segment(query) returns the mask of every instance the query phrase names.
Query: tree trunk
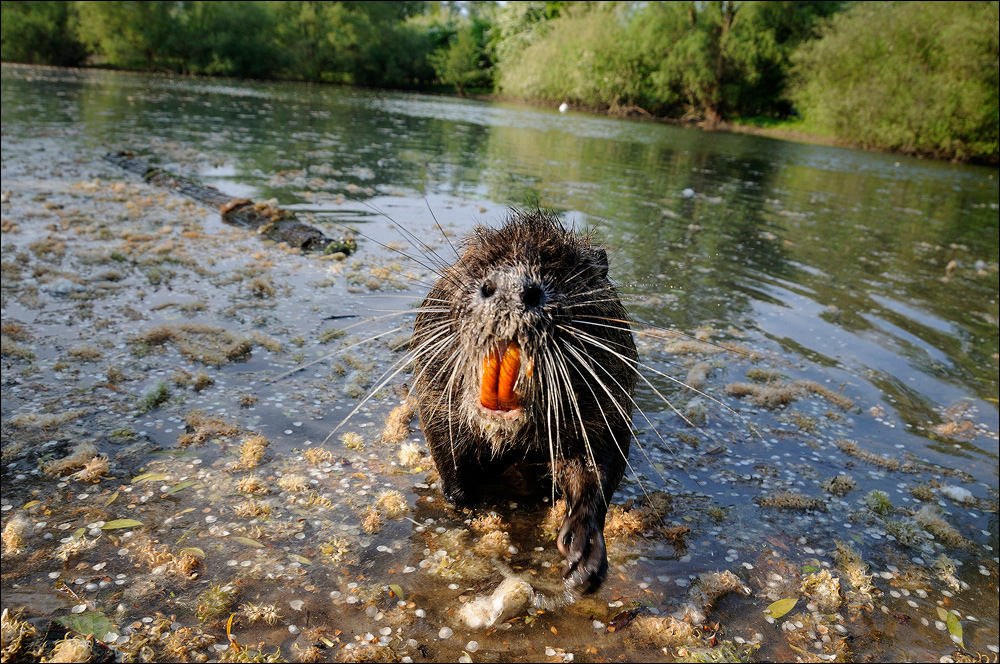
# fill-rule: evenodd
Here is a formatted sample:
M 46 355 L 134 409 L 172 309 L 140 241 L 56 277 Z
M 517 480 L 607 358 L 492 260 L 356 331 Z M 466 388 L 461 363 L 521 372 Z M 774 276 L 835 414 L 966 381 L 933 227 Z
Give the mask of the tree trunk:
M 106 155 L 105 160 L 141 177 L 147 182 L 174 190 L 202 203 L 219 209 L 224 222 L 250 229 L 277 242 L 284 242 L 305 251 L 316 251 L 326 253 L 341 252 L 348 255 L 356 250 L 357 246 L 353 237 L 345 236 L 338 241 L 327 237 L 319 230 L 298 221 L 293 212 L 272 206 L 266 203 L 255 203 L 251 200 L 229 196 L 213 187 L 205 187 L 185 178 L 174 175 L 134 157 L 132 153 L 123 151 Z

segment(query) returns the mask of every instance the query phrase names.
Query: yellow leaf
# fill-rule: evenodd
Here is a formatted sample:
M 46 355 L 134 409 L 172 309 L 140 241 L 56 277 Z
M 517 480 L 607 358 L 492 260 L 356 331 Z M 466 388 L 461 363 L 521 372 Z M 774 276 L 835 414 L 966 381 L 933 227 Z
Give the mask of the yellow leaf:
M 770 614 L 772 618 L 777 619 L 783 616 L 793 609 L 797 602 L 797 598 L 786 598 L 774 602 L 763 611 Z
M 250 538 L 239 536 L 231 538 L 234 540 L 239 542 L 253 547 L 260 548 L 264 547 L 265 545 L 258 541 Z
M 168 495 L 175 493 L 184 489 L 196 483 L 196 480 L 191 480 L 182 482 L 170 488 L 166 491 L 164 493 Z
M 159 472 L 147 472 L 132 479 L 131 483 L 161 481 L 167 478 L 169 476 L 165 473 Z
M 964 648 L 963 639 L 963 629 L 960 621 L 957 615 L 953 612 L 949 612 L 947 617 L 946 624 L 947 628 L 955 643 Z
M 116 519 L 105 523 L 101 528 L 103 530 L 108 530 L 115 529 L 136 527 L 144 525 L 141 521 L 130 519 Z

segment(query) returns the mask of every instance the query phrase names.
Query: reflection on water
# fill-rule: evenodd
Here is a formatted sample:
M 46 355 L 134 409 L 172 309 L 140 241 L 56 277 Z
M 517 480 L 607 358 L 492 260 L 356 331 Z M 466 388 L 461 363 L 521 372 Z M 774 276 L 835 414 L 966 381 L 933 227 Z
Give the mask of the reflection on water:
M 629 609 L 647 607 L 646 618 L 673 612 L 708 582 L 696 575 L 728 568 L 740 573 L 753 598 L 722 606 L 730 647 L 759 643 L 762 658 L 786 658 L 799 646 L 824 657 L 847 645 L 813 647 L 768 631 L 760 612 L 772 601 L 805 592 L 790 582 L 824 565 L 843 574 L 843 597 L 872 609 L 872 633 L 855 613 L 831 623 L 852 631 L 862 655 L 894 658 L 949 655 L 948 621 L 935 610 L 959 603 L 970 651 L 997 647 L 998 201 L 997 171 L 745 136 L 557 112 L 554 109 L 285 83 L 248 83 L 41 68 L 3 67 L 5 445 L 14 440 L 10 422 L 37 405 L 10 387 L 38 372 L 69 387 L 60 354 L 91 317 L 109 322 L 107 335 L 137 374 L 203 370 L 183 353 L 135 359 L 128 334 L 189 319 L 274 336 L 285 347 L 284 355 L 258 346 L 248 363 L 213 369 L 215 385 L 149 415 L 127 415 L 134 434 L 165 449 L 175 448 L 187 412 L 202 407 L 245 418 L 245 429 L 259 429 L 274 443 L 265 474 L 274 493 L 260 501 L 286 511 L 259 526 L 188 524 L 185 510 L 231 503 L 238 481 L 218 465 L 231 460 L 237 440 L 198 454 L 149 462 L 135 457 L 136 473 L 152 466 L 177 488 L 189 476 L 199 482 L 168 493 L 176 510 L 153 506 L 158 493 L 138 484 L 135 495 L 188 536 L 223 542 L 210 554 L 206 578 L 224 580 L 228 568 L 213 567 L 213 555 L 241 571 L 240 589 L 263 593 L 261 578 L 283 578 L 313 601 L 313 613 L 360 634 L 391 624 L 390 632 L 348 640 L 357 656 L 390 641 L 396 655 L 456 658 L 470 639 L 485 652 L 515 641 L 515 657 L 678 655 L 659 633 L 586 649 L 608 623 L 627 627 Z M 647 368 L 638 398 L 633 474 L 620 489 L 624 517 L 652 505 L 659 489 L 677 497 L 665 523 L 609 545 L 616 572 L 596 599 L 565 607 L 554 600 L 513 626 L 461 641 L 441 637 L 449 605 L 495 588 L 499 571 L 482 587 L 455 571 L 470 517 L 446 509 L 422 472 L 398 468 L 392 451 L 361 452 L 333 438 L 330 459 L 295 456 L 309 441 L 319 442 L 399 358 L 383 345 L 324 361 L 272 384 L 270 378 L 318 360 L 339 329 L 370 338 L 394 326 L 395 318 L 353 328 L 324 316 L 405 312 L 425 289 L 428 248 L 448 255 L 435 219 L 460 236 L 478 221 L 494 223 L 508 204 L 550 206 L 612 248 L 612 273 L 639 325 L 639 348 Z M 329 270 L 325 264 L 240 244 L 240 251 L 213 244 L 211 276 L 191 267 L 199 262 L 105 259 L 138 232 L 160 232 L 145 218 L 163 202 L 125 209 L 126 200 L 98 196 L 109 185 L 70 181 L 121 177 L 96 162 L 102 152 L 128 148 L 233 195 L 276 200 L 316 224 L 348 224 L 363 233 L 359 255 Z M 536 593 L 557 598 L 560 560 L 549 540 L 534 551 L 546 506 L 497 506 L 518 554 L 500 554 L 510 567 L 541 574 L 531 581 Z M 100 271 L 77 289 L 60 258 L 29 242 L 79 225 L 76 269 Z M 850 594 L 848 563 L 833 552 L 846 539 L 882 574 L 874 600 Z M 388 521 L 385 530 L 367 533 L 367 498 L 389 489 L 406 493 L 413 521 Z M 49 227 L 31 220 L 77 206 L 81 197 L 99 197 L 85 227 L 80 216 Z M 368 435 L 390 409 L 389 386 L 351 423 Z M 943 506 L 960 528 L 957 548 L 921 507 Z M 65 295 L 100 287 L 108 298 L 66 315 Z M 265 557 L 232 547 L 232 537 L 268 541 Z M 315 498 L 275 479 L 286 475 L 313 481 Z M 562 636 L 532 651 L 533 624 Z M 9 491 L 4 474 L 4 519 L 26 502 Z M 957 591 L 948 579 L 943 553 L 960 562 Z M 57 348 L 7 325 L 45 329 Z M 215 216 L 206 217 L 201 232 L 228 238 Z M 787 634 L 810 633 L 819 643 L 822 625 L 807 622 Z M 827 511 L 780 501 L 821 497 Z M 832 490 L 831 477 L 850 476 L 857 488 Z M 384 211 L 417 238 L 403 237 L 377 211 Z M 240 412 L 236 399 L 259 394 L 260 404 Z M 85 371 L 78 391 L 105 389 Z M 417 581 L 415 570 L 438 569 L 441 578 Z M 170 227 L 195 222 L 176 213 L 162 221 Z M 663 327 L 698 339 L 659 338 Z M 205 598 L 184 587 L 182 606 Z M 247 293 L 285 293 L 263 304 Z M 378 246 L 409 244 L 401 256 Z M 19 588 L 20 606 L 38 595 Z M 25 472 L 17 456 L 5 473 Z M 287 633 L 266 636 L 290 648 Z M 889 492 L 889 511 L 872 491 Z

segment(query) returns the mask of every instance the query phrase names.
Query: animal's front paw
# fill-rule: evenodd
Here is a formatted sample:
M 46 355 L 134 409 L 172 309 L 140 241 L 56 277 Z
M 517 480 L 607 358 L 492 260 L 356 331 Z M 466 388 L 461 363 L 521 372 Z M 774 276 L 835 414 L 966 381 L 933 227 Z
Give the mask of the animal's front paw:
M 585 594 L 595 592 L 606 577 L 608 567 L 605 542 L 603 534 L 603 519 L 599 519 L 594 515 L 582 510 L 572 514 L 565 519 L 557 540 L 558 549 L 566 556 L 567 563 L 563 576 L 571 587 L 581 588 Z
M 446 499 L 455 505 L 460 507 L 465 506 L 470 502 L 469 498 L 464 488 L 457 484 L 453 484 L 448 486 L 441 486 L 442 492 Z

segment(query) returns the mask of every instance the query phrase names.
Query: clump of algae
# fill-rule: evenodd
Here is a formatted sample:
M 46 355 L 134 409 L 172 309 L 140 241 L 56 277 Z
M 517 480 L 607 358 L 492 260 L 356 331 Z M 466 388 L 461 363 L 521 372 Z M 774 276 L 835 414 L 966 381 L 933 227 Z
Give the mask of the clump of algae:
M 224 585 L 220 583 L 213 585 L 200 594 L 196 601 L 198 619 L 204 622 L 217 619 L 230 612 L 235 603 L 236 589 L 233 585 Z
M 72 452 L 65 457 L 43 465 L 42 469 L 45 474 L 52 476 L 60 476 L 72 471 L 80 469 L 85 467 L 89 461 L 98 456 L 96 445 L 90 441 L 84 441 L 75 446 Z
M 0 617 L 0 635 L 2 643 L 2 650 L 0 654 L 3 662 L 25 661 L 38 656 L 36 653 L 29 651 L 33 641 L 37 640 L 41 635 L 38 629 L 20 618 L 24 608 L 12 612 L 9 608 L 4 608 Z
M 556 539 L 561 528 L 566 515 L 566 504 L 564 500 L 559 499 L 550 507 L 539 526 L 548 539 L 552 540 Z
M 346 432 L 341 437 L 342 441 L 348 449 L 359 451 L 365 448 L 364 441 L 360 434 L 353 432 Z
M 276 347 L 280 349 L 280 344 L 261 335 L 235 335 L 227 330 L 202 324 L 183 323 L 161 325 L 132 337 L 133 352 L 141 356 L 160 346 L 170 343 L 174 344 L 182 355 L 190 359 L 204 364 L 219 366 L 231 363 L 244 361 L 250 357 L 255 342 L 271 349 Z
M 270 507 L 252 498 L 243 502 L 233 505 L 232 510 L 239 516 L 245 518 L 257 518 L 270 515 L 272 511 Z
M 463 528 L 455 528 L 439 534 L 431 534 L 427 540 L 432 553 L 427 559 L 428 564 L 427 571 L 445 579 L 461 581 L 484 578 L 493 572 L 489 559 L 477 554 L 475 550 L 469 543 L 469 531 Z
M 357 644 L 352 648 L 344 648 L 338 651 L 334 661 L 343 662 L 361 662 L 388 663 L 399 662 L 402 658 L 391 647 L 378 645 L 378 642 L 362 643 Z
M 725 386 L 724 391 L 731 396 L 742 397 L 749 397 L 752 403 L 757 406 L 769 409 L 774 409 L 792 402 L 811 394 L 820 396 L 842 410 L 848 410 L 854 407 L 854 401 L 814 381 L 800 380 L 792 382 L 776 382 L 770 381 L 765 383 L 747 382 L 734 382 Z
M 277 484 L 282 490 L 290 492 L 300 492 L 310 488 L 310 483 L 307 477 L 299 474 L 286 474 L 278 479 Z
M 502 518 L 496 512 L 489 512 L 489 513 L 475 517 L 469 523 L 470 528 L 475 532 L 480 533 L 488 533 L 500 530 L 507 530 L 507 527 Z
M 350 544 L 346 539 L 335 537 L 320 544 L 319 549 L 321 554 L 333 563 L 338 563 L 343 561 L 346 554 L 350 552 Z
M 20 553 L 25 547 L 27 538 L 31 533 L 33 528 L 30 520 L 21 513 L 18 513 L 11 516 L 7 523 L 4 527 L 2 533 L 2 544 L 4 553 L 10 555 L 15 555 Z
M 40 414 L 32 412 L 16 414 L 7 421 L 13 426 L 19 428 L 29 428 L 52 429 L 70 421 L 78 419 L 88 413 L 87 409 L 81 408 L 69 409 L 56 413 Z
M 860 556 L 849 544 L 842 542 L 836 542 L 837 550 L 834 554 L 834 559 L 838 566 L 843 572 L 852 588 L 846 593 L 849 604 L 855 607 L 864 607 L 869 609 L 873 608 L 873 596 L 875 589 L 872 583 L 872 577 L 868 572 L 868 567 Z
M 707 381 L 712 369 L 712 365 L 708 362 L 701 361 L 696 363 L 689 368 L 684 382 L 691 388 L 700 388 Z
M 962 582 L 956 577 L 956 566 L 954 561 L 946 555 L 942 553 L 932 562 L 932 567 L 937 578 L 945 583 L 952 590 L 956 592 L 962 588 Z
M 808 597 L 823 613 L 833 613 L 838 609 L 841 603 L 840 586 L 839 578 L 831 574 L 829 570 L 825 569 L 811 574 L 802 580 L 801 589 L 802 594 Z
M 170 390 L 166 381 L 161 380 L 156 382 L 136 403 L 137 410 L 141 413 L 147 413 L 159 407 L 168 401 L 170 397 Z
M 419 445 L 412 442 L 408 442 L 401 445 L 397 454 L 398 461 L 403 467 L 412 468 L 418 466 L 421 462 L 423 458 Z
M 316 467 L 320 466 L 333 460 L 335 456 L 331 450 L 321 447 L 311 447 L 305 451 L 303 455 L 309 465 Z
M 626 542 L 633 540 L 636 536 L 658 524 L 661 516 L 651 507 L 639 507 L 635 508 L 618 505 L 612 505 L 607 515 L 604 533 L 609 540 L 622 540 Z
M 208 416 L 202 410 L 198 409 L 188 412 L 185 416 L 187 432 L 178 438 L 178 445 L 182 448 L 202 443 L 210 438 L 232 438 L 239 435 L 242 430 L 235 422 L 228 421 L 219 416 Z
M 392 410 L 386 420 L 385 425 L 381 434 L 381 440 L 386 443 L 393 444 L 398 444 L 410 433 L 409 424 L 414 415 L 415 409 L 409 399 Z
M 688 622 L 680 620 L 672 616 L 655 616 L 648 614 L 641 614 L 634 619 L 626 632 L 626 640 L 635 646 L 646 647 L 674 648 L 680 646 L 692 646 L 700 643 L 698 627 Z
M 497 558 L 510 555 L 510 551 L 511 541 L 508 533 L 501 530 L 496 530 L 483 534 L 473 546 L 473 552 L 477 555 L 486 558 Z
M 93 655 L 93 643 L 90 639 L 79 636 L 64 639 L 57 642 L 48 657 L 43 659 L 44 662 L 89 662 Z
M 219 656 L 219 662 L 225 663 L 248 664 L 279 662 L 287 661 L 281 656 L 280 647 L 274 652 L 269 654 L 263 651 L 265 644 L 262 642 L 255 647 L 241 645 L 228 648 Z
M 82 469 L 70 475 L 70 479 L 77 480 L 83 482 L 97 482 L 101 479 L 106 476 L 110 468 L 110 463 L 107 456 L 103 455 L 99 456 L 95 456 L 85 463 Z
M 231 471 L 246 470 L 250 470 L 258 466 L 264 458 L 269 442 L 261 433 L 246 435 L 239 449 L 239 458 L 227 468 Z M 279 486 L 285 488 L 280 482 L 284 477 L 279 480 Z
M 942 511 L 937 505 L 925 504 L 914 516 L 917 523 L 933 536 L 940 543 L 950 548 L 967 548 L 971 547 L 971 542 L 962 536 L 957 529 L 946 521 L 942 515 Z
M 869 509 L 875 514 L 883 517 L 895 511 L 895 509 L 888 494 L 880 490 L 874 489 L 865 496 L 865 502 Z
M 274 625 L 283 617 L 273 604 L 256 604 L 248 602 L 240 605 L 240 610 L 247 618 L 251 624 L 259 622 L 263 622 L 269 625 Z
M 187 551 L 182 550 L 177 554 L 172 553 L 167 544 L 158 544 L 148 536 L 142 536 L 129 545 L 129 551 L 133 557 L 151 569 L 162 569 L 163 573 L 178 576 L 185 579 L 192 580 L 198 577 L 202 568 L 202 564 L 198 557 Z
M 838 475 L 826 481 L 822 486 L 824 490 L 834 495 L 841 497 L 849 493 L 857 486 L 855 481 L 850 475 L 844 474 L 838 474 Z
M 85 536 L 78 539 L 70 538 L 69 540 L 60 544 L 53 554 L 53 558 L 65 562 L 69 562 L 86 551 L 96 546 L 96 540 L 89 539 Z
M 269 489 L 265 482 L 252 473 L 241 478 L 237 484 L 237 490 L 242 493 L 257 495 L 262 495 L 268 493 Z
M 390 519 L 398 519 L 409 510 L 409 506 L 404 496 L 398 490 L 385 490 L 380 493 L 376 499 L 375 506 L 379 513 Z
M 824 500 L 820 498 L 812 498 L 789 492 L 779 492 L 763 496 L 758 499 L 758 504 L 764 507 L 771 507 L 779 509 L 802 510 L 802 511 L 811 510 L 825 510 L 826 504 Z
M 361 525 L 363 530 L 371 535 L 379 532 L 384 524 L 382 516 L 378 510 L 374 506 L 370 506 L 361 516 Z
M 840 440 L 837 444 L 841 452 L 867 463 L 889 470 L 896 471 L 910 472 L 912 469 L 910 463 L 902 463 L 898 460 L 861 449 L 856 442 L 848 440 Z

